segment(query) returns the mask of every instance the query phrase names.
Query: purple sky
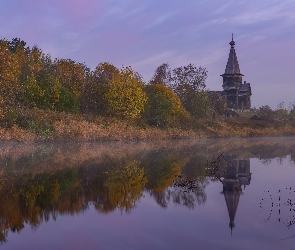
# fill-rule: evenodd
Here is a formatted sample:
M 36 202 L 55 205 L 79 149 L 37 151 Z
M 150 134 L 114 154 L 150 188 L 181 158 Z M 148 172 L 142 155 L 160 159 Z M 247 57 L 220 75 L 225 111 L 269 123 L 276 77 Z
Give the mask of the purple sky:
M 295 82 L 294 78 L 295 58 L 295 0 L 210 0 L 144 0 L 8 0 L 0 0 L 0 37 L 10 39 L 18 37 L 27 42 L 29 46 L 36 44 L 46 53 L 50 53 L 53 58 L 70 58 L 79 62 L 84 62 L 93 69 L 99 62 L 109 62 L 118 67 L 125 66 L 130 66 L 144 77 L 145 81 L 150 80 L 156 68 L 163 63 L 168 62 L 172 68 L 193 63 L 197 66 L 206 67 L 209 73 L 206 86 L 211 90 L 222 90 L 222 79 L 220 75 L 224 72 L 230 48 L 229 44 L 233 32 L 236 44 L 236 51 L 243 79 L 251 83 L 252 91 L 252 106 L 258 107 L 266 104 L 274 108 L 283 100 L 287 108 L 290 102 L 295 102 Z

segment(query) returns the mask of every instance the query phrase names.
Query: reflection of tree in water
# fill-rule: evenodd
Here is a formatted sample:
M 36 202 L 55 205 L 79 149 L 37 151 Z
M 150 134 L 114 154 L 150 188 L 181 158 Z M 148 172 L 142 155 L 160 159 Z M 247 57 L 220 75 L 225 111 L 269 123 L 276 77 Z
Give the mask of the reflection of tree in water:
M 175 204 L 193 208 L 198 204 L 204 204 L 206 201 L 205 187 L 207 184 L 204 168 L 206 162 L 206 158 L 192 154 L 187 155 L 180 152 L 162 151 L 164 152 L 154 152 L 150 154 L 146 161 L 143 162 L 146 167 L 148 182 L 145 188 L 161 207 L 166 208 L 171 201 Z M 185 183 L 188 179 L 195 184 L 195 188 L 187 188 L 189 187 L 188 183 Z M 181 183 L 186 185 L 177 185 Z
M 136 207 L 136 204 L 142 196 L 143 189 L 147 181 L 144 173 L 144 169 L 139 167 L 139 162 L 134 161 L 124 166 L 116 167 L 108 172 L 108 176 L 106 181 L 104 185 L 108 190 L 108 200 L 111 205 L 127 212 L 129 212 Z
M 209 184 L 208 180 L 202 180 L 202 181 L 197 178 L 193 179 L 187 178 L 183 180 L 176 180 L 176 182 L 173 187 L 169 188 L 168 192 L 172 199 L 173 203 L 180 205 L 185 206 L 189 208 L 194 208 L 196 204 L 201 205 L 206 203 L 207 197 L 205 191 L 206 186 Z
M 73 168 L 62 171 L 58 171 L 50 174 L 46 173 L 38 174 L 34 176 L 29 174 L 21 176 L 11 174 L 5 186 L 0 192 L 1 201 L 0 206 L 0 225 L 1 231 L 0 235 L 1 241 L 5 243 L 8 231 L 16 232 L 20 232 L 24 227 L 25 222 L 31 226 L 34 231 L 43 221 L 49 221 L 51 218 L 55 220 L 58 214 L 69 213 L 74 210 L 78 211 L 75 206 L 80 208 L 80 204 L 76 201 L 81 199 L 81 195 L 77 195 L 77 169 Z M 67 198 L 69 193 L 73 196 L 75 196 L 75 199 Z M 66 201 L 69 204 L 65 205 Z
M 174 204 L 184 206 L 193 209 L 197 205 L 201 205 L 205 203 L 207 199 L 205 188 L 209 182 L 205 175 L 205 168 L 204 168 L 206 160 L 204 158 L 200 158 L 193 156 L 185 161 L 179 162 L 179 171 L 176 173 L 171 172 L 170 178 L 168 178 L 169 182 L 163 182 L 167 184 L 165 188 L 160 190 L 156 189 L 150 190 L 151 195 L 153 196 L 158 204 L 164 208 L 168 206 L 169 202 L 173 202 Z M 175 163 L 170 166 L 172 170 Z M 180 174 L 180 169 L 182 171 Z
M 83 211 L 93 204 L 100 213 L 107 213 L 118 209 L 130 212 L 138 203 L 144 191 L 149 192 L 160 206 L 165 207 L 172 203 L 191 208 L 206 202 L 206 196 L 205 189 L 209 181 L 220 181 L 220 176 L 216 178 L 208 173 L 207 159 L 211 159 L 213 155 L 217 156 L 222 152 L 230 158 L 226 159 L 233 162 L 228 165 L 239 166 L 237 173 L 232 179 L 238 179 L 242 187 L 247 168 L 247 159 L 255 157 L 261 159 L 284 158 L 291 152 L 291 160 L 295 158 L 295 143 L 285 146 L 273 144 L 263 146 L 259 139 L 252 145 L 243 144 L 241 148 L 229 143 L 225 149 L 221 143 L 218 147 L 213 142 L 209 146 L 199 145 L 193 145 L 175 148 L 161 148 L 151 149 L 140 152 L 132 151 L 135 147 L 126 146 L 128 154 L 122 150 L 117 154 L 110 148 L 105 154 L 89 145 L 90 151 L 81 152 L 77 155 L 72 152 L 62 151 L 53 153 L 54 145 L 49 149 L 24 154 L 19 153 L 12 157 L 0 150 L 0 165 L 6 178 L 2 183 L 0 171 L 0 240 L 5 241 L 9 231 L 20 232 L 26 223 L 36 229 L 44 220 L 57 219 L 58 215 L 67 214 L 75 214 Z M 240 191 L 235 193 L 229 191 L 225 196 L 230 216 L 234 215 L 240 195 Z M 183 181 L 194 180 L 195 188 L 190 189 L 188 184 L 184 186 L 173 185 L 180 175 Z M 229 178 L 222 178 L 224 186 Z M 237 195 L 231 198 L 231 194 Z M 131 162 L 126 164 L 121 162 Z M 90 153 L 91 157 L 86 155 Z M 237 160 L 242 158 L 246 160 Z
M 162 207 L 164 208 L 168 207 L 169 202 L 173 202 L 174 204 L 183 206 L 187 207 L 191 209 L 195 208 L 196 205 L 201 205 L 206 203 L 207 197 L 205 192 L 205 188 L 209 181 L 205 180 L 201 181 L 197 179 L 193 181 L 193 187 L 189 188 L 190 187 L 186 184 L 182 185 L 175 184 L 177 185 L 170 186 L 165 189 L 166 190 L 159 191 L 155 191 L 151 190 L 150 193 L 155 199 L 158 204 Z
M 157 192 L 165 190 L 168 187 L 172 185 L 176 175 L 179 175 L 183 166 L 188 162 L 189 158 L 186 156 L 180 156 L 178 152 L 172 152 L 167 150 L 161 149 L 163 150 L 153 151 L 148 153 L 142 162 L 142 165 L 145 169 L 146 174 L 148 181 L 145 187 L 148 190 L 152 190 Z

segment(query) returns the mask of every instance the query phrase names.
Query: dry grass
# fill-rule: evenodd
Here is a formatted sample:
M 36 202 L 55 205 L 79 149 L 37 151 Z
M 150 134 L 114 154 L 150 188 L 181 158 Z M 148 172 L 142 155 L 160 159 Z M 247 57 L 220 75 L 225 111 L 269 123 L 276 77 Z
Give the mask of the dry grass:
M 12 141 L 10 140 L 19 141 L 35 141 L 37 137 L 32 133 L 29 131 L 22 129 L 15 125 L 12 128 L 8 129 L 0 128 L 0 140 L 3 141 Z
M 52 111 L 47 111 L 36 109 L 25 109 L 20 112 L 16 118 L 15 125 L 11 128 L 0 128 L 0 140 L 33 141 L 51 141 L 55 140 L 60 141 L 102 141 L 111 140 L 115 141 L 128 140 L 152 140 L 175 139 L 201 138 L 216 137 L 245 137 L 270 136 L 295 135 L 295 121 L 266 120 L 252 120 L 247 117 L 250 115 L 231 118 L 220 118 L 216 120 L 189 120 L 184 123 L 171 128 L 162 129 L 155 127 L 150 127 L 141 122 L 133 123 L 123 121 L 108 117 L 85 117 L 81 115 L 74 115 Z
M 53 138 L 57 140 L 77 140 L 81 141 L 104 140 L 142 140 L 165 139 L 195 138 L 199 137 L 198 134 L 192 131 L 186 131 L 178 129 L 169 129 L 163 130 L 156 128 L 140 128 L 118 121 L 107 126 L 86 121 L 77 121 L 73 120 L 73 121 L 66 123 L 63 121 L 55 122 L 53 126 L 54 129 Z

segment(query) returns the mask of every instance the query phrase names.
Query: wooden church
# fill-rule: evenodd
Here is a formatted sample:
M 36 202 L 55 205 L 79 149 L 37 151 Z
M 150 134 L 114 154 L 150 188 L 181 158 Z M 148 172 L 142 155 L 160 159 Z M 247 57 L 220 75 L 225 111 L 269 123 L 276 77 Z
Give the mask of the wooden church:
M 221 94 L 225 99 L 227 103 L 228 109 L 243 110 L 249 110 L 251 107 L 251 88 L 250 83 L 246 83 L 246 81 L 242 82 L 243 73 L 241 74 L 237 57 L 235 50 L 235 43 L 233 39 L 233 34 L 232 39 L 230 43 L 229 43 L 231 47 L 228 60 L 224 74 L 221 75 L 223 79 L 223 90 Z

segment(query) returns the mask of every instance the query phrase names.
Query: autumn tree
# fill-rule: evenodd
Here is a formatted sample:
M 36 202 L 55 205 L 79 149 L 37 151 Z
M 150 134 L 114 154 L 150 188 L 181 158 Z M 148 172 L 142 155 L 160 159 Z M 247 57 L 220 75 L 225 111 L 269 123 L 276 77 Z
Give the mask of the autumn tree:
M 9 127 L 13 125 L 15 117 L 15 112 L 17 108 L 17 96 L 19 88 L 18 86 L 18 82 L 20 74 L 20 66 L 18 62 L 17 57 L 10 51 L 9 42 L 6 40 L 1 39 L 0 42 L 0 111 L 1 119 L 0 121 L 2 125 Z
M 147 102 L 144 114 L 145 118 L 150 125 L 154 125 L 160 127 L 164 127 L 168 125 L 172 120 L 178 116 L 185 115 L 183 116 L 188 116 L 187 112 L 183 108 L 180 100 L 173 91 L 169 88 L 162 84 L 152 84 L 146 86 L 145 90 L 147 94 L 148 98 L 148 102 Z
M 42 50 L 35 46 L 30 49 L 29 47 L 25 48 L 20 44 L 16 46 L 16 50 L 13 55 L 16 59 L 15 65 L 18 69 L 17 82 L 18 82 L 17 89 L 17 96 L 16 100 L 22 105 L 29 107 L 36 107 L 44 109 L 55 109 L 61 111 L 76 113 L 78 110 L 78 99 L 66 87 L 62 86 L 56 72 L 56 67 L 52 61 L 50 54 L 44 54 Z
M 107 113 L 107 102 L 106 95 L 109 90 L 110 82 L 112 78 L 115 73 L 119 73 L 118 69 L 110 63 L 105 62 L 97 65 L 95 69 L 86 79 L 81 100 L 81 106 L 82 112 L 87 113 L 91 113 L 95 114 L 104 115 Z
M 112 79 L 114 74 L 119 73 L 119 70 L 113 65 L 107 62 L 102 62 L 104 63 L 99 63 L 93 72 L 93 77 L 95 81 L 95 82 L 103 84 L 110 84 L 110 82 Z
M 140 116 L 140 113 L 144 111 L 145 104 L 147 101 L 147 97 L 144 91 L 144 86 L 142 82 L 138 79 L 138 75 L 129 67 L 123 67 L 119 72 L 115 73 L 110 81 L 109 89 L 105 96 L 106 97 L 108 109 L 110 113 L 123 118 L 132 119 Z
M 171 87 L 178 96 L 182 102 L 187 111 L 191 113 L 194 117 L 203 117 L 206 113 L 207 100 L 207 96 L 204 90 L 206 86 L 205 82 L 207 78 L 207 70 L 201 67 L 197 68 L 193 64 L 189 64 L 189 65 L 176 68 L 172 71 L 172 81 L 170 85 Z
M 84 82 L 86 75 L 89 70 L 84 64 L 80 63 L 78 63 L 70 59 L 56 59 L 54 63 L 56 68 L 56 75 L 58 79 L 62 86 L 63 86 L 67 89 L 79 99 L 82 93 Z
M 197 93 L 205 89 L 206 86 L 205 82 L 207 78 L 207 75 L 208 71 L 204 68 L 200 67 L 198 68 L 193 65 L 194 64 L 190 64 L 186 66 L 183 66 L 173 69 L 172 74 L 172 82 L 171 84 L 172 88 L 176 90 L 177 93 L 177 88 L 183 85 L 187 85 L 191 86 L 191 87 L 195 93 Z
M 14 103 L 17 91 L 17 82 L 18 78 L 19 70 L 18 64 L 16 58 L 10 51 L 9 47 L 8 42 L 4 40 L 0 40 L 0 87 L 1 85 L 0 92 L 0 96 L 3 98 L 6 105 L 10 105 Z
M 10 41 L 8 41 L 9 51 L 10 49 L 11 53 L 15 54 L 16 53 L 18 48 L 20 47 L 24 48 L 26 45 L 26 41 L 25 43 L 22 39 L 21 41 L 20 38 L 14 38 Z
M 155 70 L 154 75 L 150 81 L 149 84 L 162 84 L 168 86 L 170 86 L 169 85 L 171 81 L 171 70 L 168 63 L 164 63 L 161 65 Z

